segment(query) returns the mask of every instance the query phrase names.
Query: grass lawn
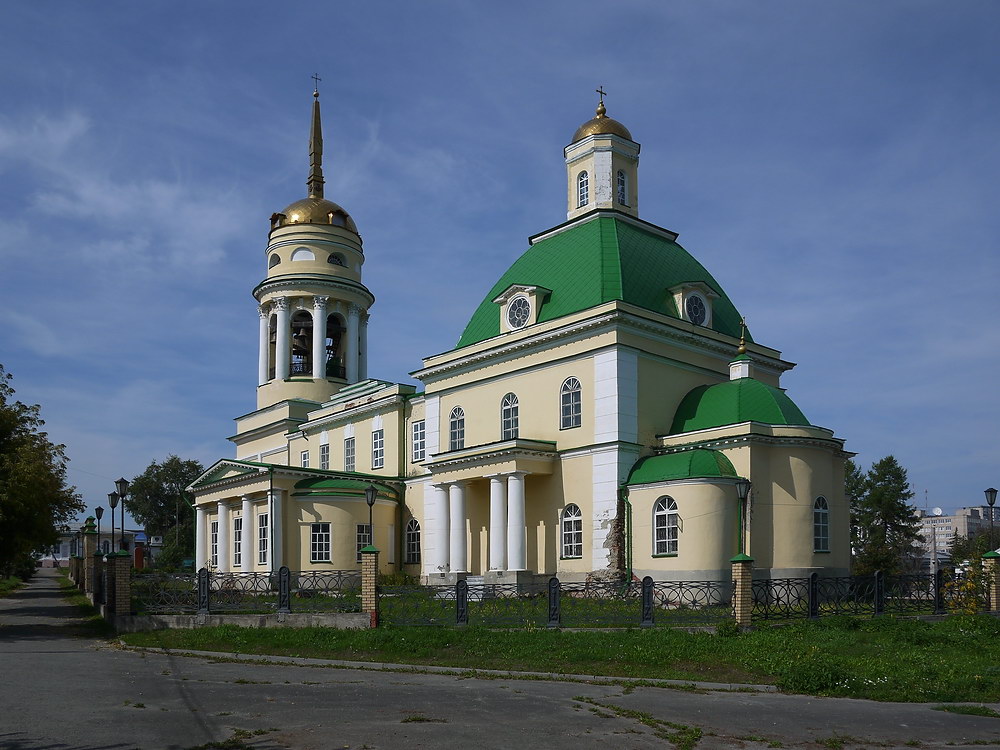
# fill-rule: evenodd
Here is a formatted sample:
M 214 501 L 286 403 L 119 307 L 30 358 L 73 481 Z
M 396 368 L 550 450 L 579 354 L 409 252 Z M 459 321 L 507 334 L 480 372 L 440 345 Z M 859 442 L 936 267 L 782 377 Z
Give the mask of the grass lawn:
M 9 577 L 7 578 L 0 578 L 0 598 L 5 597 L 18 590 L 26 584 L 19 577 Z
M 897 701 L 1000 702 L 1000 619 L 982 616 L 953 616 L 935 623 L 886 617 L 868 619 L 839 616 L 778 626 L 765 626 L 751 632 L 728 636 L 666 629 L 602 631 L 496 630 L 481 628 L 385 627 L 374 630 L 345 631 L 322 628 L 292 629 L 253 629 L 233 626 L 127 634 L 120 637 L 128 644 L 140 646 L 446 666 L 473 669 L 523 670 L 611 676 L 774 684 L 788 692 Z

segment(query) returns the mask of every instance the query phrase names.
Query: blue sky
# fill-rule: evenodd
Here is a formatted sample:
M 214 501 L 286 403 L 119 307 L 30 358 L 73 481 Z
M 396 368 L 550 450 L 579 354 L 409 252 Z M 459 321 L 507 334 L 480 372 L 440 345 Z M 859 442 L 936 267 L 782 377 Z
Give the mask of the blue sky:
M 208 462 L 231 455 L 232 418 L 254 409 L 257 314 L 250 290 L 263 276 L 268 216 L 305 194 L 311 74 L 322 76 L 327 195 L 352 213 L 365 240 L 365 282 L 377 297 L 370 328 L 370 375 L 404 382 L 423 356 L 450 349 L 485 291 L 527 246 L 525 238 L 565 220 L 563 146 L 594 110 L 596 85 L 605 86 L 609 114 L 625 123 L 641 145 L 640 216 L 680 233 L 680 242 L 710 269 L 748 320 L 756 339 L 800 364 L 782 383 L 813 423 L 834 428 L 864 465 L 893 452 L 907 468 L 919 498 L 946 508 L 982 503 L 984 487 L 1000 484 L 998 185 L 1000 172 L 1000 6 L 994 2 L 844 2 L 778 1 L 476 3 L 454 2 L 174 2 L 22 3 L 8 5 L 0 34 L 0 247 L 3 259 L 0 354 L 21 399 L 41 404 L 52 438 L 67 445 L 72 477 L 91 507 L 104 500 L 112 482 L 172 453 Z

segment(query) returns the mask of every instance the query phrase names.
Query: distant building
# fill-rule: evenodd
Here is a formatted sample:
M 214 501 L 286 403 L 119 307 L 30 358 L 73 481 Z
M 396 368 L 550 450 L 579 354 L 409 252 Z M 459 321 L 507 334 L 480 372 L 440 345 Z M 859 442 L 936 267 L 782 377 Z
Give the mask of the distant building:
M 1000 528 L 1000 509 L 992 508 L 988 506 L 960 507 L 953 515 L 933 515 L 921 510 L 917 510 L 917 516 L 921 524 L 921 533 L 924 551 L 931 552 L 935 545 L 939 554 L 949 554 L 952 540 L 956 535 L 965 537 L 990 528 L 990 514 L 994 513 L 994 523 Z
M 78 529 L 64 531 L 60 536 L 59 543 L 47 554 L 42 557 L 41 563 L 43 567 L 66 567 L 70 558 L 82 553 L 82 545 L 79 540 Z M 110 530 L 102 529 L 98 542 L 98 549 L 106 554 L 112 551 L 112 539 Z M 124 536 L 126 549 L 130 550 L 134 549 L 137 535 L 144 535 L 142 531 L 126 529 Z M 116 530 L 114 540 L 117 544 L 121 538 L 121 530 Z

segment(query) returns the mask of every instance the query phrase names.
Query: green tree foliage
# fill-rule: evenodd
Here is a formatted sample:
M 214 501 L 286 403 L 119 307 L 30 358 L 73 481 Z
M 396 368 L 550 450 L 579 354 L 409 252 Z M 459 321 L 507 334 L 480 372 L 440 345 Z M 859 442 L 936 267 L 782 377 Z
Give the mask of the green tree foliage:
M 1000 545 L 1000 524 L 993 531 L 992 539 L 989 528 L 984 529 L 965 536 L 955 535 L 951 543 L 951 553 L 953 562 L 978 561 L 988 551 L 997 549 Z
M 180 566 L 183 559 L 192 557 L 194 548 L 194 530 L 193 509 L 184 489 L 205 471 L 203 465 L 196 460 L 183 460 L 175 455 L 169 455 L 162 463 L 154 461 L 142 473 L 131 480 L 127 505 L 128 510 L 150 535 L 163 535 L 164 545 L 158 559 L 158 566 L 173 568 Z
M 848 467 L 845 490 L 851 496 L 852 520 L 852 540 L 854 551 L 853 571 L 857 574 L 862 575 L 880 571 L 887 574 L 898 574 L 907 569 L 919 551 L 920 525 L 910 501 L 914 494 L 909 484 L 906 471 L 893 456 L 889 455 L 876 462 L 864 476 L 853 463 Z
M 13 398 L 15 392 L 10 383 L 12 377 L 0 364 L 0 577 L 15 575 L 30 575 L 34 568 L 33 556 L 58 542 L 58 529 L 84 508 L 83 502 L 76 492 L 66 481 L 66 458 L 63 445 L 53 444 L 42 430 L 43 424 L 39 405 L 27 405 Z

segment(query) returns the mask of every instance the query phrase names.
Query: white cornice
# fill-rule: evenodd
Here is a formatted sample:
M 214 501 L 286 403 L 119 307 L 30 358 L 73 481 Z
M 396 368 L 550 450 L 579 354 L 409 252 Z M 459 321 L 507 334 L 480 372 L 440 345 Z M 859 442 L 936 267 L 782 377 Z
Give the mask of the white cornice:
M 671 480 L 664 480 L 653 482 L 627 485 L 629 492 L 634 490 L 663 488 L 672 486 L 695 485 L 735 485 L 739 478 L 737 477 L 708 477 L 704 478 L 687 478 Z
M 841 457 L 850 457 L 857 454 L 844 450 L 844 440 L 836 438 L 827 438 L 796 436 L 783 436 L 763 435 L 758 432 L 706 440 L 668 448 L 654 448 L 656 455 L 662 455 L 676 453 L 695 448 L 701 448 L 717 450 L 730 449 L 748 445 L 787 446 L 799 446 L 819 448 L 832 452 Z
M 611 209 L 596 209 L 590 212 L 570 220 L 560 225 L 528 238 L 530 246 L 593 220 L 600 218 L 614 218 L 635 226 L 651 234 L 660 236 L 672 242 L 678 238 L 679 234 L 625 213 Z
M 400 394 L 394 394 L 391 396 L 382 398 L 378 400 L 364 403 L 352 408 L 308 421 L 299 426 L 298 434 L 303 434 L 314 430 L 344 422 L 354 421 L 358 418 L 370 412 L 403 405 L 406 399 Z
M 305 273 L 300 275 L 286 275 L 267 279 L 259 284 L 253 291 L 255 298 L 259 303 L 264 295 L 282 291 L 292 291 L 299 292 L 304 286 L 329 288 L 342 292 L 351 292 L 366 300 L 369 307 L 374 303 L 376 297 L 360 282 L 355 282 L 348 280 L 343 280 L 338 277 L 328 277 Z

